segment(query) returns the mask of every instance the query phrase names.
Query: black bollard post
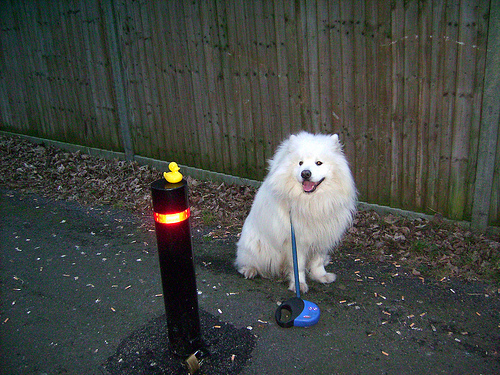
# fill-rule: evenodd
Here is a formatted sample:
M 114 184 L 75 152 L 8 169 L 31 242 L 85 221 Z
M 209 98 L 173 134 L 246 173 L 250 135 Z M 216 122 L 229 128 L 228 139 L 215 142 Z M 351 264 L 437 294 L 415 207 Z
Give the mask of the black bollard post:
M 177 355 L 184 358 L 196 356 L 198 352 L 203 351 L 203 343 L 201 335 L 197 292 L 189 218 L 190 214 L 187 183 L 184 179 L 176 183 L 170 183 L 163 178 L 152 183 L 151 188 L 160 267 L 169 339 L 172 350 Z

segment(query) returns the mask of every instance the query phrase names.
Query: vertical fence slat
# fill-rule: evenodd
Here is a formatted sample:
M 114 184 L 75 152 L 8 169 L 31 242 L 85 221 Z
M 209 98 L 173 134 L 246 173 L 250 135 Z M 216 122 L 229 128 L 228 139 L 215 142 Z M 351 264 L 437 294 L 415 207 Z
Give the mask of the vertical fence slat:
M 157 140 L 156 128 L 157 118 L 157 112 L 156 108 L 157 96 L 155 88 L 156 86 L 156 70 L 154 64 L 153 42 L 152 35 L 153 30 L 151 21 L 149 15 L 151 15 L 150 9 L 151 5 L 148 1 L 140 3 L 139 10 L 137 17 L 139 18 L 141 50 L 142 49 L 141 68 L 143 79 L 144 97 L 143 95 L 144 121 L 145 131 L 149 139 L 148 148 L 147 153 L 157 158 L 159 153 L 159 143 Z
M 318 45 L 320 36 L 318 32 L 317 17 L 317 2 L 314 0 L 305 1 L 304 18 L 303 16 L 304 26 L 304 33 L 305 43 L 304 47 L 307 53 L 303 53 L 303 61 L 306 80 L 307 90 L 309 94 L 308 97 L 309 116 L 311 122 L 310 129 L 316 133 L 320 132 L 320 97 L 319 89 L 320 85 L 319 72 L 319 58 Z
M 361 1 L 353 5 L 352 31 L 353 33 L 353 45 L 354 49 L 353 60 L 353 91 L 354 95 L 352 104 L 354 117 L 353 122 L 353 134 L 355 149 L 355 163 L 357 167 L 354 171 L 356 183 L 359 191 L 362 197 L 368 197 L 368 180 L 367 176 L 369 165 L 367 155 L 368 133 L 368 117 L 367 76 L 369 71 L 367 65 L 366 53 L 365 14 L 365 3 Z
M 34 131 L 40 134 L 46 134 L 51 132 L 52 128 L 52 123 L 51 119 L 52 115 L 48 101 L 52 94 L 50 90 L 50 85 L 46 85 L 49 72 L 46 65 L 46 59 L 50 52 L 51 43 L 48 39 L 47 34 L 47 24 L 49 18 L 44 8 L 38 13 L 38 17 L 39 22 L 33 22 L 33 30 L 39 43 L 39 49 L 34 55 L 32 60 L 33 68 L 32 66 L 33 71 L 30 78 L 33 82 L 33 92 L 38 94 L 34 98 L 36 101 L 39 123 L 40 128 Z
M 372 145 L 377 145 L 379 136 L 377 131 L 378 119 L 373 114 L 379 113 L 378 105 L 379 105 L 378 97 L 383 85 L 378 83 L 379 62 L 377 58 L 377 52 L 379 47 L 378 22 L 377 5 L 375 1 L 367 0 L 365 3 L 365 16 L 363 34 L 366 39 L 366 100 L 365 109 L 366 129 L 365 142 L 367 146 Z M 377 178 L 378 170 L 369 166 L 377 159 L 379 149 L 376 147 L 367 147 L 365 151 L 366 156 L 365 162 L 367 186 L 366 199 L 371 202 L 377 201 L 379 179 Z
M 392 97 L 392 76 L 391 72 L 392 60 L 392 49 L 391 20 L 391 6 L 389 2 L 379 3 L 374 0 L 377 10 L 378 24 L 379 28 L 375 38 L 377 56 L 378 70 L 374 73 L 376 74 L 377 96 L 376 101 L 378 105 L 378 112 L 374 117 L 376 132 L 377 136 L 373 138 L 377 156 L 374 161 L 378 167 L 375 177 L 378 181 L 377 196 L 370 202 L 377 202 L 383 205 L 390 205 L 391 197 L 391 166 L 392 148 L 391 143 L 392 139 L 391 135 L 392 127 L 391 101 Z
M 155 127 L 156 129 L 156 141 L 158 145 L 159 158 L 163 160 L 170 161 L 176 159 L 176 148 L 177 140 L 175 130 L 175 122 L 177 119 L 173 114 L 173 107 L 176 100 L 174 93 L 173 72 L 171 61 L 169 61 L 171 48 L 173 47 L 171 43 L 172 39 L 167 30 L 170 30 L 169 19 L 173 16 L 166 2 L 151 2 L 153 15 L 154 14 L 152 22 L 153 31 L 151 37 L 154 44 L 154 56 L 151 57 L 154 59 L 157 73 L 157 79 L 155 83 L 158 99 L 158 122 Z
M 403 40 L 399 41 L 404 46 L 403 76 L 403 99 L 402 146 L 403 148 L 401 170 L 400 175 L 402 180 L 401 189 L 402 187 L 401 197 L 403 207 L 413 203 L 417 193 L 415 182 L 417 178 L 417 164 L 418 130 L 419 124 L 417 123 L 418 115 L 418 91 L 419 93 L 418 56 L 419 35 L 418 26 L 418 3 L 413 1 L 405 3 L 404 16 L 404 25 Z
M 230 58 L 228 54 L 227 33 L 227 20 L 225 16 L 225 7 L 220 4 L 218 0 L 215 0 L 213 7 L 212 29 L 217 31 L 214 35 L 214 39 L 216 55 L 216 89 L 217 95 L 214 95 L 219 115 L 218 119 L 221 129 L 221 135 L 218 141 L 223 153 L 223 170 L 228 171 L 229 174 L 234 166 L 231 161 L 230 136 L 231 131 L 229 130 L 230 126 L 228 116 L 229 112 L 228 107 L 228 101 L 230 96 L 229 92 L 230 84 L 225 82 L 229 79 L 228 75 L 229 69 L 229 62 Z
M 276 107 L 276 97 L 273 93 L 273 83 L 275 71 L 273 61 L 275 56 L 272 37 L 273 33 L 270 29 L 272 29 L 274 22 L 272 22 L 272 14 L 268 12 L 267 6 L 262 2 L 254 2 L 255 18 L 255 28 L 257 33 L 255 42 L 259 64 L 257 72 L 257 82 L 260 100 L 261 124 L 256 128 L 259 129 L 257 139 L 261 148 L 262 156 L 264 160 L 273 153 L 273 149 L 271 145 L 274 137 L 272 129 L 279 124 L 276 123 L 277 118 L 275 113 Z
M 345 142 L 345 135 L 342 127 L 344 123 L 343 104 L 343 91 L 342 68 L 343 64 L 342 53 L 342 31 L 341 27 L 342 23 L 340 7 L 340 2 L 328 2 L 328 15 L 329 43 L 328 47 L 329 51 L 329 58 L 328 65 L 330 69 L 331 79 L 331 96 L 329 100 L 329 109 L 331 112 L 331 125 L 332 133 L 339 133 L 342 142 Z M 348 155 L 349 160 L 351 160 Z
M 17 104 L 27 122 L 21 126 L 26 129 L 39 126 L 44 127 L 45 122 L 43 119 L 44 114 L 37 110 L 37 105 L 43 104 L 37 99 L 36 91 L 44 88 L 40 85 L 40 80 L 36 78 L 40 76 L 40 67 L 38 63 L 40 56 L 41 42 L 35 42 L 24 45 L 13 45 L 12 47 L 19 53 L 19 57 L 24 56 L 29 62 L 27 65 L 18 60 L 21 64 L 21 74 L 25 76 L 26 80 L 19 85 L 20 90 L 16 94 Z M 23 2 L 19 2 L 12 10 L 17 13 L 16 18 L 20 21 L 25 17 L 37 26 L 30 28 L 20 22 L 18 31 L 21 38 L 28 38 L 32 40 L 40 34 L 42 25 L 36 23 L 40 17 L 38 16 L 36 7 L 31 4 Z M 46 76 L 42 80 L 42 85 L 46 82 Z M 18 86 L 17 81 L 11 84 Z
M 446 4 L 445 11 L 445 24 L 443 34 L 439 36 L 442 44 L 440 60 L 442 65 L 442 70 L 439 79 L 443 81 L 443 91 L 437 95 L 441 95 L 441 100 L 439 104 L 440 108 L 439 121 L 440 132 L 439 139 L 440 146 L 439 163 L 439 177 L 437 196 L 439 200 L 438 205 L 443 212 L 447 212 L 450 208 L 448 204 L 443 204 L 442 199 L 448 195 L 450 184 L 450 178 L 452 139 L 452 126 L 454 118 L 457 72 L 456 68 L 450 69 L 447 67 L 455 67 L 457 63 L 457 49 L 459 12 L 460 4 L 452 2 Z
M 290 123 L 287 127 L 290 133 L 294 133 L 303 128 L 303 99 L 301 85 L 302 81 L 300 65 L 301 56 L 299 52 L 300 50 L 300 38 L 297 37 L 300 30 L 300 8 L 295 6 L 293 1 L 282 0 L 284 8 L 285 26 L 285 41 L 287 68 L 287 76 L 289 92 L 289 113 Z
M 250 60 L 248 68 L 250 91 L 250 99 L 249 105 L 252 111 L 252 119 L 253 119 L 251 135 L 251 139 L 253 143 L 254 151 L 253 160 L 255 160 L 257 166 L 264 166 L 266 163 L 266 156 L 264 150 L 264 135 L 263 124 L 267 115 L 262 109 L 263 102 L 262 93 L 263 89 L 260 85 L 260 79 L 261 71 L 264 63 L 260 55 L 259 46 L 259 42 L 262 43 L 261 37 L 263 32 L 262 27 L 262 16 L 256 8 L 256 4 L 252 2 L 245 2 L 244 7 L 248 22 L 247 27 L 247 35 L 248 51 Z M 263 178 L 264 173 L 260 174 Z
M 187 58 L 188 54 L 186 35 L 186 26 L 184 16 L 184 6 L 179 2 L 174 2 L 172 10 L 174 15 L 170 20 L 172 27 L 172 32 L 170 36 L 173 40 L 174 44 L 173 49 L 169 51 L 174 60 L 175 95 L 177 100 L 174 106 L 175 110 L 175 115 L 178 121 L 172 125 L 177 133 L 178 145 L 179 162 L 191 165 L 195 163 L 195 159 L 192 155 L 193 149 L 193 131 L 194 133 L 193 101 L 191 79 L 191 67 Z M 214 8 L 211 6 L 211 14 L 214 15 Z M 216 31 L 213 31 L 214 39 L 216 38 Z M 216 144 L 221 140 L 213 140 Z
M 275 146 L 277 142 L 276 136 L 279 136 L 279 139 L 283 139 L 290 133 L 291 113 L 289 98 L 291 94 L 289 90 L 289 64 L 287 51 L 289 44 L 286 32 L 289 22 L 286 15 L 282 0 L 273 0 L 274 7 L 275 21 L 275 33 L 276 47 L 278 91 L 279 101 L 278 105 L 279 109 L 280 118 L 275 130 L 276 134 L 274 141 Z
M 476 62 L 474 70 L 472 101 L 471 131 L 469 137 L 470 150 L 467 171 L 467 179 L 470 183 L 470 187 L 467 192 L 467 204 L 465 208 L 465 218 L 472 218 L 472 212 L 474 203 L 474 199 L 476 175 L 478 166 L 480 137 L 480 128 L 482 113 L 482 105 L 485 81 L 484 77 L 486 62 L 487 41 L 488 33 L 487 33 L 489 21 L 487 15 L 490 14 L 490 0 L 479 0 L 477 8 L 474 9 L 474 21 L 472 25 L 474 29 L 474 35 L 473 40 L 469 42 L 473 48 Z M 489 207 L 495 207 L 492 201 Z M 491 217 L 498 217 L 498 214 Z M 499 165 L 497 160 L 496 165 Z
M 467 180 L 467 168 L 470 152 L 469 139 L 471 131 L 471 127 L 473 92 L 475 60 L 475 55 L 473 47 L 471 43 L 462 42 L 465 40 L 473 41 L 473 19 L 472 14 L 473 10 L 467 2 L 461 5 L 460 14 L 457 44 L 457 76 L 455 100 L 455 120 L 452 127 L 452 141 L 449 198 L 450 206 L 450 214 L 458 219 L 463 219 L 464 215 L 464 211 L 467 201 L 467 196 L 466 191 L 471 182 Z
M 431 16 L 431 31 L 428 36 L 431 50 L 430 61 L 430 83 L 429 103 L 427 104 L 429 108 L 429 124 L 427 136 L 428 149 L 433 151 L 428 154 L 426 159 L 427 179 L 424 181 L 427 194 L 425 200 L 425 209 L 431 212 L 436 212 L 438 207 L 439 161 L 440 151 L 439 136 L 441 124 L 439 116 L 444 82 L 441 76 L 443 70 L 441 64 L 442 56 L 441 47 L 443 43 L 443 30 L 445 22 L 444 17 L 444 3 L 433 4 Z
M 402 135 L 404 120 L 404 26 L 405 22 L 404 11 L 404 7 L 401 2 L 397 2 L 393 6 L 391 17 L 392 21 L 392 40 L 391 44 L 392 54 L 392 92 L 391 147 L 391 206 L 401 207 L 401 197 L 403 187 L 402 178 L 403 173 L 402 164 L 403 153 L 401 151 L 403 148 Z
M 253 163 L 255 151 L 252 136 L 252 127 L 253 119 L 251 107 L 251 95 L 249 81 L 249 62 L 250 54 L 248 40 L 246 19 L 243 4 L 241 2 L 232 2 L 230 6 L 228 22 L 229 44 L 233 55 L 232 76 L 234 83 L 234 96 L 236 108 L 235 124 L 234 125 L 237 129 L 237 148 L 241 162 L 238 169 L 240 175 L 255 174 L 255 163 Z
M 236 101 L 232 99 L 235 91 L 235 84 L 232 78 L 233 68 L 235 61 L 232 51 L 229 34 L 230 24 L 233 20 L 230 20 L 229 11 L 221 0 L 217 1 L 217 10 L 219 43 L 221 64 L 221 72 L 222 80 L 221 84 L 224 94 L 223 99 L 223 104 L 225 108 L 224 123 L 224 145 L 221 147 L 226 147 L 228 151 L 228 163 L 225 169 L 226 173 L 233 174 L 238 174 L 240 165 L 242 164 L 239 151 L 237 147 L 238 139 L 237 127 L 235 126 L 236 118 Z
M 488 224 L 490 212 L 496 211 L 498 214 L 499 199 L 498 194 L 500 190 L 498 186 L 499 177 L 498 162 L 500 160 L 498 146 L 499 148 L 500 105 L 498 94 L 500 90 L 500 77 L 497 70 L 500 65 L 500 1 L 495 0 L 490 3 L 490 16 L 489 20 L 484 91 L 484 97 L 482 107 L 482 113 L 478 161 L 472 217 L 472 224 L 476 229 L 484 230 Z M 496 186 L 492 185 L 495 180 L 497 182 Z
M 311 108 L 310 75 L 309 77 L 310 68 L 307 64 L 308 59 L 307 40 L 307 0 L 296 0 L 295 3 L 296 28 L 297 44 L 298 80 L 298 85 L 297 90 L 299 94 L 300 116 L 300 123 L 297 124 L 301 130 L 308 129 L 314 131 L 312 123 Z
M 351 163 L 355 165 L 356 158 L 355 133 L 355 118 L 354 103 L 355 99 L 353 90 L 354 84 L 354 24 L 353 3 L 341 2 L 340 8 L 341 51 L 342 49 L 341 58 L 342 99 L 342 136 L 347 154 Z M 356 183 L 360 180 L 355 177 Z
M 123 70 L 121 64 L 122 55 L 118 44 L 117 25 L 115 12 L 112 1 L 106 3 L 104 11 L 106 23 L 107 25 L 109 45 L 110 45 L 111 63 L 113 74 L 114 89 L 116 94 L 116 104 L 118 111 L 118 117 L 121 133 L 123 148 L 127 159 L 132 160 L 134 153 L 129 125 L 129 120 L 127 104 L 128 97 L 126 96 L 125 91 L 124 80 L 122 74 Z
M 429 177 L 429 171 L 427 159 L 431 149 L 430 144 L 429 132 L 430 126 L 430 101 L 433 81 L 432 76 L 432 37 L 433 33 L 432 24 L 432 10 L 433 4 L 429 2 L 419 4 L 419 12 L 421 15 L 418 26 L 419 30 L 418 44 L 419 86 L 418 100 L 417 135 L 417 147 L 415 185 L 415 205 L 421 211 L 426 211 L 427 181 Z
M 325 133 L 332 133 L 332 106 L 331 104 L 334 99 L 332 89 L 333 84 L 332 79 L 332 75 L 330 55 L 330 16 L 328 6 L 328 2 L 322 1 L 318 1 L 315 17 L 317 18 L 317 37 L 318 41 L 317 45 L 318 53 L 318 89 L 319 111 L 319 131 Z
M 191 72 L 191 82 L 193 94 L 193 126 L 198 130 L 195 134 L 195 143 L 191 145 L 192 150 L 197 150 L 199 167 L 205 169 L 210 169 L 210 165 L 209 161 L 214 158 L 213 149 L 209 141 L 211 138 L 210 131 L 210 127 L 206 119 L 208 110 L 207 100 L 206 85 L 203 79 L 203 71 L 204 67 L 202 63 L 204 55 L 202 31 L 201 26 L 199 4 L 196 2 L 189 2 L 184 10 L 187 46 L 187 56 Z M 161 18 L 156 21 L 161 23 Z

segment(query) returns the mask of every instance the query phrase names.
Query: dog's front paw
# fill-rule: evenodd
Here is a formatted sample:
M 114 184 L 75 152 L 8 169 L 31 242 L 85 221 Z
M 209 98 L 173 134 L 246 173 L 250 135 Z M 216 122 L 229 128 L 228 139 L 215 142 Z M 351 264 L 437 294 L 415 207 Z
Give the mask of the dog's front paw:
M 301 293 L 305 293 L 308 292 L 309 288 L 307 284 L 308 283 L 300 283 L 300 289 Z M 295 281 L 291 280 L 293 281 L 290 281 L 289 287 L 288 289 L 293 292 L 295 293 L 296 291 L 295 285 Z
M 255 277 L 258 273 L 257 269 L 255 267 L 249 266 L 245 266 L 238 269 L 239 274 L 240 273 L 247 279 L 251 279 Z
M 336 274 L 332 273 L 325 273 L 325 274 L 317 278 L 317 281 L 321 283 L 331 283 L 335 281 L 337 277 Z

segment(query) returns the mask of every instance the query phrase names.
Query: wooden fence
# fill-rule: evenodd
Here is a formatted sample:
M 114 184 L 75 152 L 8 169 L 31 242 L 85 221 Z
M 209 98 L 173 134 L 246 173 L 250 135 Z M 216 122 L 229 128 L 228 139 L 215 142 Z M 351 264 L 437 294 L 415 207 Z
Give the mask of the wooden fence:
M 439 212 L 452 219 L 471 220 L 479 226 L 500 224 L 499 119 L 499 0 L 416 1 L 354 0 L 195 0 L 191 1 L 109 0 L 10 0 L 1 3 L 0 129 L 46 138 L 164 160 L 174 160 L 185 165 L 260 180 L 266 172 L 266 161 L 283 137 L 303 129 L 315 132 L 340 133 L 362 201 L 428 213 Z

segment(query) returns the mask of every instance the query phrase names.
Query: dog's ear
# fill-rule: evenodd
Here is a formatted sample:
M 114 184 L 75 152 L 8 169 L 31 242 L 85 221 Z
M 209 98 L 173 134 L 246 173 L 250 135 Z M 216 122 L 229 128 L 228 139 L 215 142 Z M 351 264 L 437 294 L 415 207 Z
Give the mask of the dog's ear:
M 340 141 L 339 138 L 338 134 L 334 134 L 330 136 L 333 143 L 333 148 L 335 151 L 342 152 L 343 148 L 343 146 Z

